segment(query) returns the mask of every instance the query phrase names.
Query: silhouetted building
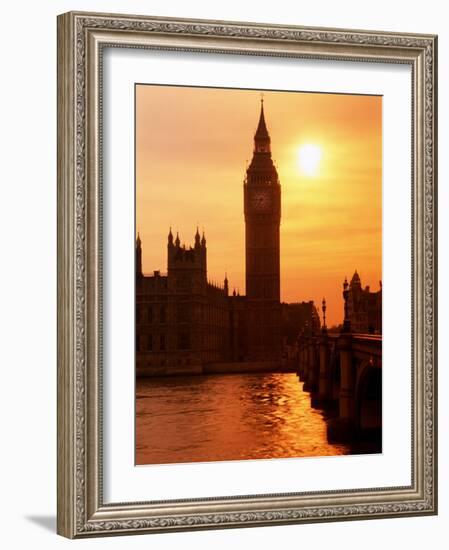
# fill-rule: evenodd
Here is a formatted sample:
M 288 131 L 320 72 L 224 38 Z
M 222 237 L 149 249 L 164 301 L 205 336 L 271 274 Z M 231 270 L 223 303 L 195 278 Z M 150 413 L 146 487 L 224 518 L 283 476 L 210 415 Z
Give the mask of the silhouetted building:
M 228 290 L 228 283 L 226 277 L 222 288 L 207 281 L 207 252 L 205 235 L 201 238 L 197 229 L 194 247 L 181 246 L 179 236 L 174 239 L 170 229 L 167 246 L 167 275 L 156 271 L 151 275 L 143 275 L 141 259 L 142 252 L 141 241 L 139 235 L 136 244 L 136 350 L 138 374 L 151 374 L 200 370 L 203 364 L 230 360 L 230 324 Z
M 283 347 L 287 344 L 291 345 L 295 343 L 299 334 L 309 336 L 319 334 L 321 326 L 320 318 L 316 307 L 313 301 L 303 302 L 294 303 L 282 303 L 281 309 L 282 313 L 282 327 Z
M 372 292 L 369 286 L 362 288 L 360 277 L 356 270 L 349 284 L 347 309 L 351 332 L 358 333 L 369 333 L 382 334 L 382 286 L 380 281 L 380 290 Z
M 319 321 L 313 302 L 280 305 L 280 244 L 281 188 L 276 168 L 271 157 L 271 141 L 266 125 L 262 100 L 259 120 L 254 139 L 253 157 L 247 169 L 243 186 L 245 226 L 246 297 L 237 293 L 229 294 L 229 284 L 226 276 L 222 287 L 211 284 L 207 278 L 207 252 L 205 236 L 196 232 L 193 248 L 182 246 L 178 235 L 174 238 L 170 229 L 167 245 L 167 274 L 156 271 L 150 276 L 142 273 L 142 245 L 139 235 L 136 242 L 136 359 L 138 376 L 201 371 L 206 365 L 231 362 L 262 363 L 280 367 L 282 352 L 282 335 L 285 330 L 286 338 L 293 338 L 308 320 L 313 328 Z
M 271 156 L 271 140 L 266 126 L 262 99 L 260 118 L 254 140 L 254 147 L 252 160 L 247 170 L 244 185 L 244 206 L 245 222 L 247 325 L 247 352 L 249 360 L 279 360 L 281 355 L 281 347 L 280 270 L 280 230 L 281 208 L 281 188 L 277 172 Z

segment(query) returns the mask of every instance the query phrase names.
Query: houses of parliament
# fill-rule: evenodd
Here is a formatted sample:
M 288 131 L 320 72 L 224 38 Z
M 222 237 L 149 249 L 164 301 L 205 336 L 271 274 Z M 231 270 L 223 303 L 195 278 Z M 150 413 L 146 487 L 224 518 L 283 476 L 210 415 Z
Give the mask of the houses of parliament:
M 136 372 L 138 376 L 152 376 L 172 374 L 212 372 L 214 368 L 231 369 L 236 365 L 275 369 L 280 368 L 285 341 L 306 325 L 310 330 L 319 330 L 320 320 L 313 302 L 286 304 L 280 302 L 280 250 L 281 186 L 276 168 L 272 160 L 270 136 L 266 124 L 262 98 L 259 120 L 255 134 L 252 160 L 247 168 L 243 186 L 243 207 L 245 222 L 245 259 L 246 295 L 230 293 L 227 276 L 220 287 L 210 283 L 207 274 L 207 244 L 205 235 L 196 230 L 193 246 L 182 245 L 178 233 L 175 237 L 170 229 L 167 239 L 167 272 L 154 271 L 150 276 L 142 272 L 142 243 L 138 234 L 136 242 Z

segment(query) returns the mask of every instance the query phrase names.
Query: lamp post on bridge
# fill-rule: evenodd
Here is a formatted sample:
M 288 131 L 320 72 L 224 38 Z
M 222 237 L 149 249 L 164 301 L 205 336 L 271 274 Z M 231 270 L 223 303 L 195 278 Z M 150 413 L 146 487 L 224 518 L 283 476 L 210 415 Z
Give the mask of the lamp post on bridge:
M 317 392 L 312 397 L 311 403 L 313 407 L 323 407 L 330 402 L 331 398 L 332 384 L 330 366 L 329 337 L 328 337 L 326 321 L 326 314 L 327 306 L 325 298 L 323 296 L 322 303 L 323 322 L 321 330 L 321 335 L 318 340 L 318 357 L 319 361 L 318 366 L 318 383 Z
M 343 284 L 343 288 L 344 310 L 344 315 L 343 328 L 342 332 L 347 333 L 351 332 L 351 328 L 348 309 L 349 290 L 348 289 L 349 285 L 346 276 Z
M 351 333 L 351 327 L 348 308 L 349 290 L 349 285 L 346 277 L 343 284 L 344 314 L 343 328 L 337 342 L 337 349 L 339 354 L 340 372 L 339 413 L 338 418 L 332 419 L 328 425 L 328 437 L 329 441 L 349 441 L 354 437 L 355 415 L 355 385 L 356 381 L 355 377 L 352 344 L 353 337 Z
M 327 307 L 325 298 L 323 297 L 322 303 L 322 307 L 323 319 L 322 333 L 325 334 L 327 333 L 326 318 L 326 313 Z

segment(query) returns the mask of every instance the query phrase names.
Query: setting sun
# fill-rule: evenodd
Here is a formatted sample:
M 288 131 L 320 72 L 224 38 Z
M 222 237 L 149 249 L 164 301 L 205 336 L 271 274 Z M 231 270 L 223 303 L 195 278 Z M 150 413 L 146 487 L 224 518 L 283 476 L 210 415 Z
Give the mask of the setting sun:
M 319 167 L 322 155 L 322 150 L 319 146 L 312 144 L 303 144 L 298 150 L 298 164 L 300 169 L 302 173 L 309 176 L 313 176 L 317 174 Z

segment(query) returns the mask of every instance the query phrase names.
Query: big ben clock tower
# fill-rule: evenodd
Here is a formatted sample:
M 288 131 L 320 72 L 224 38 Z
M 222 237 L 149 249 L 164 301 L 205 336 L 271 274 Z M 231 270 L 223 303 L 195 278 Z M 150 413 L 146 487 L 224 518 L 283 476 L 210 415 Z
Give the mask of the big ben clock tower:
M 254 148 L 252 160 L 247 170 L 244 186 L 245 239 L 246 251 L 246 295 L 248 315 L 247 322 L 247 347 L 249 360 L 279 360 L 281 353 L 281 334 L 280 329 L 281 321 L 280 298 L 280 230 L 281 208 L 281 188 L 277 172 L 271 157 L 271 142 L 265 121 L 263 101 L 262 98 L 259 122 L 254 138 Z

